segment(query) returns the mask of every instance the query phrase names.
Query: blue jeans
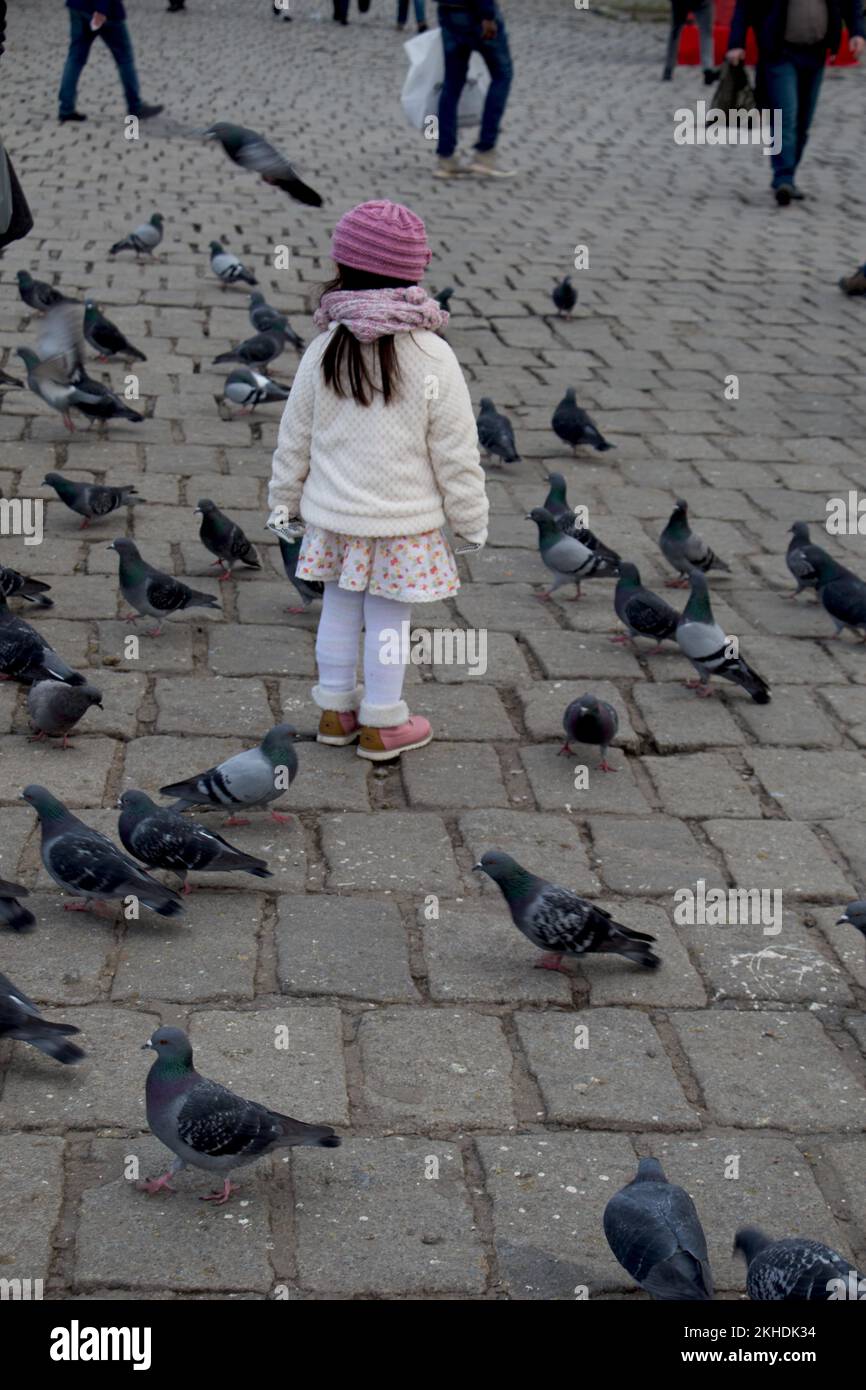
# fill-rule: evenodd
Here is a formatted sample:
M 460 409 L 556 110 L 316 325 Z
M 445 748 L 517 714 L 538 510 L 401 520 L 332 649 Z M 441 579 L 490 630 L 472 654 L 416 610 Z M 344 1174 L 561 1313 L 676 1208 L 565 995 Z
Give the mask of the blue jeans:
M 87 62 L 93 42 L 98 37 L 102 38 L 115 60 L 124 91 L 127 113 L 136 115 L 142 106 L 131 41 L 125 20 L 106 21 L 97 32 L 90 28 L 90 16 L 75 10 L 70 10 L 70 44 L 61 81 L 59 96 L 59 112 L 61 116 L 71 115 L 75 109 L 77 87 L 80 75 Z
M 480 53 L 489 71 L 491 80 L 484 107 L 479 138 L 474 148 L 483 152 L 492 150 L 496 143 L 512 80 L 513 71 L 504 19 L 497 11 L 497 34 L 491 41 L 482 39 L 480 22 L 467 11 L 439 7 L 439 17 L 445 60 L 445 75 L 438 107 L 439 133 L 437 152 L 440 157 L 452 156 L 457 146 L 457 108 L 466 80 L 469 61 L 474 50 Z
M 782 137 L 779 153 L 771 156 L 773 173 L 772 187 L 794 186 L 796 170 L 804 152 L 824 73 L 826 52 L 811 47 L 786 45 L 778 61 L 762 65 L 763 91 L 767 106 L 781 111 Z
M 397 7 L 397 23 L 401 25 L 406 23 L 408 17 L 409 7 L 409 0 L 398 0 Z M 416 23 L 420 25 L 426 22 L 426 15 L 425 10 L 426 0 L 414 0 L 414 11 Z

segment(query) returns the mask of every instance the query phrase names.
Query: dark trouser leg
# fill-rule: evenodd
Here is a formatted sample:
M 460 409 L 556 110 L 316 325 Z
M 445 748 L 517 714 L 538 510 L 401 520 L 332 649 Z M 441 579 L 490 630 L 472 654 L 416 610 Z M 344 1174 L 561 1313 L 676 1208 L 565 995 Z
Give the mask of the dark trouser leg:
M 128 113 L 136 115 L 142 105 L 131 40 L 125 21 L 107 21 L 98 32 L 108 47 L 116 63 L 123 88 Z
M 823 53 L 804 55 L 796 62 L 797 98 L 796 152 L 794 166 L 795 170 L 801 161 L 808 137 L 819 95 L 824 74 L 825 61 Z
M 95 34 L 90 28 L 88 19 L 79 11 L 69 11 L 70 25 L 70 42 L 62 76 L 59 93 L 59 115 L 64 116 L 71 115 L 75 109 L 77 87 L 80 75 L 87 61 Z
M 697 4 L 693 13 L 699 31 L 700 45 L 700 60 L 701 66 L 705 71 L 713 67 L 713 11 L 712 0 L 703 0 L 703 3 Z
M 797 75 L 793 62 L 787 58 L 778 62 L 765 64 L 762 71 L 762 90 L 765 95 L 767 104 L 773 113 L 772 131 L 774 146 L 779 139 L 779 123 L 781 123 L 781 142 L 778 152 L 772 154 L 771 161 L 773 173 L 772 184 L 774 188 L 793 185 L 797 156 L 798 103 Z
M 459 30 L 452 30 L 440 14 L 445 66 L 444 82 L 440 93 L 438 112 L 439 132 L 437 151 L 439 157 L 446 158 L 453 155 L 457 145 L 457 111 L 459 100 L 465 84 L 469 61 L 473 50 L 472 39 Z
M 513 70 L 505 25 L 501 16 L 497 16 L 497 34 L 493 40 L 480 40 L 479 49 L 490 73 L 491 81 L 485 102 L 479 138 L 474 148 L 481 152 L 487 152 L 495 147 L 513 76 Z

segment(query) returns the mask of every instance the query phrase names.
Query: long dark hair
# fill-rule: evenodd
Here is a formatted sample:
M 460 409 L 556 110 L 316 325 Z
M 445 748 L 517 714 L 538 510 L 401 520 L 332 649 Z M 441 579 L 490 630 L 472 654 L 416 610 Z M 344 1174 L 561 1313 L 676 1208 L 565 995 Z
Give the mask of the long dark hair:
M 375 392 L 380 391 L 386 405 L 393 399 L 400 380 L 400 369 L 392 333 L 375 340 L 378 356 L 379 380 L 375 380 L 363 345 L 344 324 L 338 324 L 322 357 L 322 368 L 325 381 L 341 398 L 350 395 L 358 405 L 370 406 Z M 322 295 L 335 291 L 358 291 L 391 288 L 407 288 L 413 283 L 375 274 L 338 264 L 336 277 L 323 287 Z

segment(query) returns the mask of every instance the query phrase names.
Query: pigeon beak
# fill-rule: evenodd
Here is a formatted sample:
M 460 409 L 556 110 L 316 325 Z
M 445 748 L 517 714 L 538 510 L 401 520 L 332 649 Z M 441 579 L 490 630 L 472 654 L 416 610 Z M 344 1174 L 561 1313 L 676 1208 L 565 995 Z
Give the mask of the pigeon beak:
M 533 519 L 530 514 L 526 514 L 524 518 L 524 519 L 528 520 L 532 520 Z
M 850 924 L 850 919 L 844 914 L 841 918 L 836 921 L 836 925 L 846 924 Z
M 142 1045 L 141 1050 L 148 1050 L 153 1048 L 153 1044 L 152 1039 L 148 1039 L 146 1043 Z
M 484 866 L 480 862 L 472 866 L 472 872 L 479 871 L 484 871 Z

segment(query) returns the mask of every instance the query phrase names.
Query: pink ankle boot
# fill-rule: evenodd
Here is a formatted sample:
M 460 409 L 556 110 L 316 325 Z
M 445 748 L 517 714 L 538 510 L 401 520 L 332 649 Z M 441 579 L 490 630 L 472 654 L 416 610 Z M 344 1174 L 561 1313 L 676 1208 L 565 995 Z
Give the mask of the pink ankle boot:
M 427 719 L 421 716 L 410 716 L 405 702 L 401 701 L 393 706 L 372 706 L 362 700 L 359 716 L 361 725 L 360 736 L 357 752 L 358 756 L 377 762 L 393 759 L 403 752 L 417 749 L 429 744 L 433 737 L 432 727 Z

